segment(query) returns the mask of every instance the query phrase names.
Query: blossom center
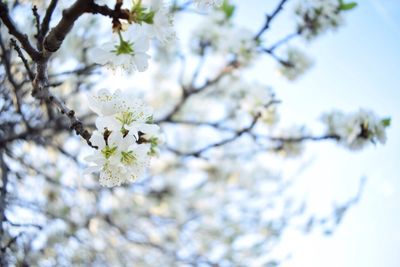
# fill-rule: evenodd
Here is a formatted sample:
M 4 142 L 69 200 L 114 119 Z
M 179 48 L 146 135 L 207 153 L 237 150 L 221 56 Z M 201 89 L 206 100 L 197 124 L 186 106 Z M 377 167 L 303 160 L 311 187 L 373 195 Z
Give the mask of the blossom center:
M 108 159 L 113 155 L 116 153 L 117 148 L 116 146 L 111 148 L 108 146 L 104 147 L 101 151 L 101 152 L 104 156 L 107 160 Z
M 133 121 L 134 123 L 135 119 L 133 115 L 133 112 L 125 111 L 126 112 L 122 112 L 116 116 L 116 118 L 123 126 L 126 125 L 130 125 Z
M 129 165 L 130 165 L 136 161 L 136 158 L 133 152 L 134 151 L 127 151 L 129 152 L 122 151 L 121 154 L 121 162 L 126 164 Z

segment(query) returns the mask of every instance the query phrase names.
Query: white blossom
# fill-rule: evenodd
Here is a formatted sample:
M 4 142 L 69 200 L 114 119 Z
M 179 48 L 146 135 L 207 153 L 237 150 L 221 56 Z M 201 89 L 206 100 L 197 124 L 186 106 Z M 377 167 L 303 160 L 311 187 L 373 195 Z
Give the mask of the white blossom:
M 335 29 L 343 23 L 343 19 L 342 14 L 339 9 L 339 0 L 307 0 L 305 1 L 300 1 L 295 10 L 298 22 L 298 28 L 303 36 L 307 39 L 311 39 L 331 29 Z
M 107 116 L 101 116 L 96 119 L 96 125 L 99 130 L 105 129 L 106 128 L 111 131 L 128 131 L 136 137 L 138 138 L 138 133 L 141 132 L 152 136 L 156 136 L 158 132 L 159 128 L 156 124 L 151 124 L 153 110 L 142 102 L 138 100 L 133 100 L 129 102 L 125 100 L 121 100 L 121 104 L 114 114 Z
M 202 47 L 206 45 L 210 46 L 216 50 L 218 50 L 219 44 L 223 41 L 222 38 L 221 33 L 227 31 L 229 27 L 226 21 L 226 15 L 221 11 L 217 10 L 212 12 L 204 19 L 201 22 L 193 32 L 191 40 L 193 40 L 192 47 L 193 51 L 197 53 L 201 53 Z
M 127 31 L 123 33 L 118 32 L 119 42 L 117 46 L 114 41 L 105 43 L 100 47 L 92 48 L 90 55 L 92 61 L 99 64 L 108 66 L 112 69 L 121 68 L 129 72 L 133 72 L 136 70 L 143 73 L 148 67 L 148 61 L 151 57 L 146 53 L 149 49 L 149 37 L 143 32 L 143 28 L 139 25 L 129 26 Z M 122 34 L 129 37 L 126 41 L 123 37 Z
M 90 109 L 91 109 L 97 114 L 101 116 L 105 116 L 112 115 L 116 113 L 124 107 L 122 107 L 123 103 L 122 101 L 123 99 L 122 93 L 120 90 L 116 90 L 114 93 L 110 93 L 107 89 L 101 89 L 96 95 L 92 95 L 88 97 L 88 102 Z
M 291 47 L 287 49 L 286 54 L 286 60 L 280 64 L 279 72 L 288 79 L 288 80 L 293 81 L 297 79 L 309 69 L 313 64 L 312 60 L 305 54 L 300 50 L 296 48 L 292 47 Z
M 255 34 L 251 31 L 245 28 L 233 27 L 225 32 L 221 33 L 222 37 L 220 46 L 222 50 L 235 55 L 238 61 L 242 64 L 246 64 L 250 62 L 256 56 L 257 43 L 254 39 Z
M 346 114 L 340 111 L 333 111 L 323 116 L 322 121 L 327 125 L 327 134 L 337 137 L 340 144 L 352 150 L 358 150 L 370 143 L 378 143 L 384 144 L 386 141 L 386 129 L 390 124 L 390 118 L 380 118 L 372 112 L 368 110 L 361 109 L 357 112 Z
M 168 8 L 162 0 L 146 0 L 142 1 L 142 5 L 147 8 L 150 12 L 154 14 L 152 21 L 152 24 L 146 23 L 142 24 L 145 32 L 148 36 L 153 37 L 159 40 L 163 44 L 165 44 L 176 37 L 175 31 L 173 27 L 173 19 L 171 15 Z
M 234 26 L 225 13 L 219 10 L 215 10 L 205 19 L 198 26 L 193 33 L 192 50 L 196 53 L 200 54 L 204 52 L 203 50 L 208 47 L 212 48 L 213 52 L 222 54 L 223 55 L 234 55 L 236 60 L 243 64 L 248 64 L 254 57 L 257 51 L 257 42 L 254 38 L 255 34 L 246 28 Z
M 152 117 L 152 109 L 139 100 L 136 100 L 133 95 L 119 91 L 112 93 L 105 89 L 99 91 L 96 95 L 89 97 L 89 107 L 100 116 L 96 120 L 96 125 L 98 130 L 94 132 L 90 140 L 93 146 L 98 147 L 94 154 L 85 159 L 95 164 L 88 168 L 88 172 L 100 172 L 100 184 L 109 187 L 114 186 L 133 181 L 142 176 L 149 163 L 150 155 L 157 154 L 157 146 L 161 141 L 159 135 L 159 127 L 151 123 Z
M 134 181 L 143 175 L 149 163 L 150 159 L 148 153 L 150 149 L 150 144 L 136 144 L 136 139 L 130 135 L 123 136 L 122 132 L 112 132 L 106 137 L 100 131 L 95 131 L 90 140 L 98 148 L 94 154 L 86 158 L 87 161 L 94 163 L 94 166 L 88 167 L 87 172 L 100 172 L 100 184 L 104 186 L 111 187 Z
M 240 103 L 242 109 L 248 112 L 253 115 L 261 114 L 260 120 L 267 124 L 274 124 L 278 119 L 276 107 L 273 103 L 275 99 L 273 90 L 269 87 L 261 84 L 250 84 L 247 89 L 248 90 L 243 90 L 243 97 Z

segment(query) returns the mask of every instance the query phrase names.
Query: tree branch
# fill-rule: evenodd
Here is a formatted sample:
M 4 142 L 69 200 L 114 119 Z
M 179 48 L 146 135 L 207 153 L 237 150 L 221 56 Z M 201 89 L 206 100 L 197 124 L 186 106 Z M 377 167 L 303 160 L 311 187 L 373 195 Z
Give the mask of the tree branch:
M 45 95 L 45 99 L 46 98 L 59 108 L 60 112 L 67 115 L 70 121 L 70 129 L 73 129 L 77 135 L 79 135 L 84 139 L 86 140 L 87 144 L 93 148 L 98 148 L 97 146 L 93 146 L 91 142 L 90 143 L 91 134 L 88 130 L 84 129 L 83 124 L 75 115 L 75 112 L 67 107 L 60 99 L 53 95 L 47 90 L 47 95 Z
M 44 41 L 44 49 L 52 53 L 57 51 L 60 47 L 66 36 L 72 28 L 76 20 L 82 15 L 89 10 L 90 5 L 93 3 L 93 0 L 77 0 L 73 5 L 63 11 L 63 15 L 61 19 L 57 25 L 51 30 L 47 36 Z
M 48 8 L 47 9 L 44 17 L 40 27 L 40 33 L 38 37 L 38 41 L 39 49 L 42 50 L 43 48 L 43 42 L 44 38 L 48 32 L 49 30 L 49 26 L 52 15 L 57 5 L 58 1 L 59 0 L 52 0 L 50 3 Z
M 269 29 L 270 25 L 273 20 L 283 9 L 283 7 L 288 0 L 281 0 L 281 1 L 271 15 L 266 15 L 266 20 L 264 25 L 256 35 L 253 39 L 257 40 L 263 35 L 265 31 Z
M 17 28 L 9 15 L 9 11 L 7 5 L 0 0 L 0 17 L 3 22 L 8 29 L 10 34 L 16 37 L 16 38 L 21 44 L 24 50 L 29 54 L 32 59 L 36 60 L 40 58 L 40 54 L 31 44 L 27 35 L 20 32 Z
M 249 126 L 237 131 L 230 137 L 217 142 L 206 146 L 195 151 L 189 152 L 184 152 L 177 150 L 173 148 L 167 148 L 171 151 L 179 155 L 183 156 L 187 156 L 200 157 L 202 153 L 203 153 L 213 148 L 220 147 L 225 145 L 234 141 L 246 133 L 250 133 L 253 130 L 261 116 L 261 113 L 257 113 L 253 118 L 253 119 Z M 276 100 L 273 100 L 264 106 L 267 108 L 272 105 L 280 102 Z
M 20 48 L 15 40 L 16 39 L 11 38 L 10 41 L 11 46 L 13 47 L 22 61 L 26 70 L 27 70 L 28 75 L 31 81 L 33 81 L 34 77 L 34 74 L 30 68 L 27 60 L 23 54 Z

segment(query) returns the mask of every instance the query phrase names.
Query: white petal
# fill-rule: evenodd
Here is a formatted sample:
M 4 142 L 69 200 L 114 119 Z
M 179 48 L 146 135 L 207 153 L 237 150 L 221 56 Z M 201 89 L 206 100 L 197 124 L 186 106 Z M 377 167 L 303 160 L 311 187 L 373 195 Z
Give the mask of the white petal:
M 143 53 L 147 51 L 148 51 L 149 47 L 149 39 L 147 37 L 143 36 L 139 37 L 134 44 L 134 49 L 135 53 Z
M 106 146 L 103 135 L 100 132 L 96 131 L 94 131 L 90 139 L 90 141 L 93 145 L 98 147 L 100 150 Z
M 114 116 L 106 116 L 104 117 L 99 117 L 97 118 L 95 123 L 98 130 L 102 131 L 106 128 L 111 131 L 118 131 L 121 129 L 122 125 L 116 120 Z
M 137 53 L 133 58 L 134 61 L 138 71 L 142 72 L 146 70 L 148 67 L 148 61 L 150 57 L 150 56 L 144 53 Z

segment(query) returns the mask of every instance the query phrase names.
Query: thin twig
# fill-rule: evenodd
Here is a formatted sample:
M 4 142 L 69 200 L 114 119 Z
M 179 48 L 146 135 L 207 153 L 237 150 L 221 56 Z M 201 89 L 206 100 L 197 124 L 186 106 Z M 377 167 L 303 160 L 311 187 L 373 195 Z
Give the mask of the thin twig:
M 11 37 L 10 42 L 12 46 L 15 50 L 22 61 L 25 68 L 31 81 L 33 81 L 34 77 L 34 74 L 30 68 L 27 60 L 23 54 L 22 50 L 21 49 L 18 45 L 14 38 L 12 38 Z
M 266 20 L 264 25 L 256 35 L 254 38 L 254 40 L 258 40 L 264 33 L 266 31 L 269 29 L 271 23 L 274 19 L 283 9 L 283 7 L 288 0 L 281 0 L 281 1 L 276 8 L 270 15 L 266 15 Z
M 0 2 L 0 17 L 1 19 L 8 29 L 10 34 L 16 37 L 16 38 L 21 44 L 24 50 L 29 54 L 31 58 L 36 60 L 40 58 L 40 54 L 31 44 L 27 35 L 20 32 L 15 25 L 9 14 L 9 11 L 7 5 L 1 1 Z

